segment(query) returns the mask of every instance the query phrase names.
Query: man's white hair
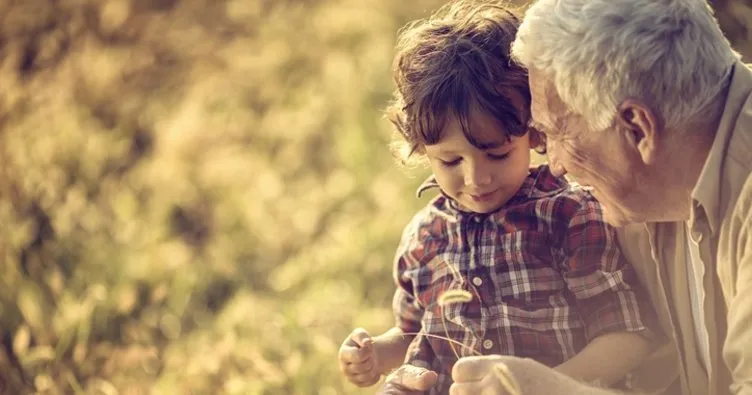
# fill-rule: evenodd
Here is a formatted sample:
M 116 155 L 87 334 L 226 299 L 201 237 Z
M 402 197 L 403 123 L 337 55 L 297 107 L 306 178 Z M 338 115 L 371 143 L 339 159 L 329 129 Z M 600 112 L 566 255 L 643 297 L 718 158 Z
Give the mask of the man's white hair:
M 672 128 L 702 119 L 712 107 L 724 86 L 732 66 L 739 57 L 723 34 L 705 0 L 538 0 L 527 11 L 512 48 L 512 55 L 526 67 L 540 72 L 553 83 L 560 97 L 570 110 L 583 116 L 593 130 L 602 130 L 611 126 L 619 105 L 626 99 L 635 99 L 649 106 L 664 123 L 665 128 Z

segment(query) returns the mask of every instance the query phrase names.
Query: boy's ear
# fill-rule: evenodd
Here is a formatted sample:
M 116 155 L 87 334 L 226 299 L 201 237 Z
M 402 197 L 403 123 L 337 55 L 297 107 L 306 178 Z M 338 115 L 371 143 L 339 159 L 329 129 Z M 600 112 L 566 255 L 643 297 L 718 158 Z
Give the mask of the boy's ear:
M 643 162 L 647 164 L 652 164 L 657 158 L 657 154 L 660 139 L 659 132 L 660 124 L 654 112 L 642 103 L 632 99 L 628 99 L 623 102 L 619 108 L 618 120 L 618 124 L 624 128 L 628 134 L 626 136 L 635 149 L 641 157 Z

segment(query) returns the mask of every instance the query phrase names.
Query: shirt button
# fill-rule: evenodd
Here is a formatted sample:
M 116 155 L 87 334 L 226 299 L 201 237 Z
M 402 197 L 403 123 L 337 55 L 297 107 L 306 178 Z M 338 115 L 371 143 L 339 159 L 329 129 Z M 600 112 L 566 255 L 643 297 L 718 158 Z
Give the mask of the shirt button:
M 481 278 L 479 277 L 475 277 L 472 279 L 472 283 L 476 286 L 481 286 L 483 282 Z
M 482 343 L 484 349 L 489 350 L 493 348 L 493 341 L 489 339 L 487 339 L 483 341 L 483 345 Z

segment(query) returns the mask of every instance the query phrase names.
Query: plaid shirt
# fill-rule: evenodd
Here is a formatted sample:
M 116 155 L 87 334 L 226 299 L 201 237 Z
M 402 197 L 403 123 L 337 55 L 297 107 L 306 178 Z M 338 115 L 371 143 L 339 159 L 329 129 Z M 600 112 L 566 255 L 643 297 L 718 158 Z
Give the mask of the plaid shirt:
M 636 277 L 620 253 L 614 231 L 603 222 L 601 207 L 590 194 L 552 175 L 546 165 L 532 170 L 518 192 L 502 207 L 494 213 L 480 214 L 461 211 L 453 200 L 440 194 L 417 214 L 405 229 L 395 260 L 394 274 L 397 286 L 393 305 L 397 326 L 407 333 L 418 333 L 408 352 L 406 362 L 432 369 L 439 373 L 439 382 L 430 393 L 446 394 L 451 383 L 451 370 L 458 356 L 501 354 L 532 358 L 550 366 L 555 366 L 574 356 L 591 340 L 602 334 L 621 331 L 640 332 L 646 330 L 635 293 Z M 450 289 L 463 289 L 473 294 L 471 302 L 450 304 L 442 308 L 438 302 L 439 295 Z M 438 185 L 430 178 L 417 193 Z M 457 343 L 441 339 L 447 337 Z

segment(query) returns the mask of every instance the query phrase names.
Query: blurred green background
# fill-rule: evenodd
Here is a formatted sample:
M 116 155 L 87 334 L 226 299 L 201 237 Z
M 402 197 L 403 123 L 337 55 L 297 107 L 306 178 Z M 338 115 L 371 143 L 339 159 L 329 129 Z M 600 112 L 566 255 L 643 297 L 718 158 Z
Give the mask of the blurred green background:
M 396 31 L 409 20 L 429 15 L 443 0 L 0 0 L 0 354 L 0 394 L 372 394 L 348 384 L 339 375 L 336 354 L 341 340 L 357 325 L 376 333 L 391 327 L 391 261 L 403 225 L 425 201 L 412 197 L 426 170 L 405 171 L 396 165 L 386 147 L 392 131 L 382 112 L 393 88 L 390 73 Z M 752 11 L 743 1 L 717 1 L 723 27 L 740 50 L 749 54 L 747 23 Z

